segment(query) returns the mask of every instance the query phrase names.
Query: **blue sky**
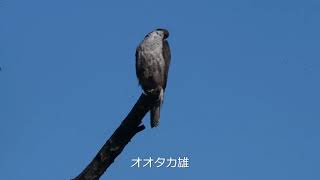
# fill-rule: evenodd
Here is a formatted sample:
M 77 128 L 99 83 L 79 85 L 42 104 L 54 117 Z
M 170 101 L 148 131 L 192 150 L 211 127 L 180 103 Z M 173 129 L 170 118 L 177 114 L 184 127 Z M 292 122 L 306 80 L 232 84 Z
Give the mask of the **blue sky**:
M 169 40 L 172 51 L 172 61 L 159 128 L 150 129 L 148 114 L 144 119 L 147 129 L 135 137 L 101 179 L 123 179 L 129 177 L 133 179 L 177 179 L 258 180 L 316 180 L 320 179 L 320 110 L 320 50 L 320 2 L 315 0 L 299 1 L 238 1 L 234 0 L 220 1 L 138 1 L 87 1 L 1 0 L 0 5 L 0 87 L 0 169 L 1 179 L 12 180 L 24 179 L 45 180 L 69 179 L 77 175 L 90 161 L 105 141 L 115 130 L 134 104 L 141 93 L 135 74 L 135 48 L 147 33 L 158 27 L 168 28 L 171 34 Z M 190 160 L 190 168 L 131 168 L 131 159 L 138 158 L 161 157 L 165 158 L 187 156 Z

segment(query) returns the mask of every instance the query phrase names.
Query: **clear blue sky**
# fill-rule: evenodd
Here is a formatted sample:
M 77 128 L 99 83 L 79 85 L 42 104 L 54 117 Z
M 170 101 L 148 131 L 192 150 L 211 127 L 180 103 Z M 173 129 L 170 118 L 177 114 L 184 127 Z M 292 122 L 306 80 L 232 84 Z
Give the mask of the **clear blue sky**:
M 0 178 L 6 180 L 30 179 L 35 180 L 60 180 L 72 178 L 84 168 L 125 117 L 141 93 L 135 74 L 135 48 L 147 33 L 158 27 L 168 28 L 171 34 L 169 40 L 172 50 L 172 62 L 164 104 L 161 114 L 161 126 L 156 129 L 150 129 L 148 116 L 143 119 L 148 128 L 136 136 L 101 179 L 182 179 L 193 180 L 197 178 L 223 180 L 320 180 L 320 50 L 320 4 L 318 0 L 296 1 L 239 1 L 235 0 L 205 1 L 152 1 L 58 0 L 53 1 L 35 0 L 0 0 L 0 7 L 0 92 Z M 133 158 L 179 157 L 186 156 L 190 158 L 190 168 L 185 169 L 171 168 L 130 168 Z

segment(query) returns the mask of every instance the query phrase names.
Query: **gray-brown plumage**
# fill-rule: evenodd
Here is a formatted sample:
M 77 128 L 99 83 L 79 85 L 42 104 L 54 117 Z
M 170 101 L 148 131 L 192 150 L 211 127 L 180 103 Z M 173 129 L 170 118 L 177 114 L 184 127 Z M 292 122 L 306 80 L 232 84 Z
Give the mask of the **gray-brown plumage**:
M 136 50 L 136 74 L 139 80 L 139 83 L 146 94 L 159 94 L 158 101 L 155 105 L 150 112 L 151 126 L 152 128 L 158 126 L 160 118 L 160 107 L 163 102 L 164 92 L 166 87 L 169 68 L 171 57 L 170 48 L 167 39 L 170 33 L 165 29 L 158 29 L 147 34 L 142 42 L 138 46 Z

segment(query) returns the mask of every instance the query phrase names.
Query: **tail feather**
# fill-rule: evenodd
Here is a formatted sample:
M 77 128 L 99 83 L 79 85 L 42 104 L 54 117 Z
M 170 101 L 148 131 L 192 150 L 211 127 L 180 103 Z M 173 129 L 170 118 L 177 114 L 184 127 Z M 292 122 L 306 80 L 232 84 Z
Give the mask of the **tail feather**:
M 151 128 L 157 127 L 159 125 L 160 119 L 160 106 L 156 106 L 152 108 L 150 112 L 151 124 Z
M 162 87 L 159 95 L 159 102 L 151 109 L 150 114 L 151 124 L 151 128 L 153 128 L 158 126 L 160 122 L 160 108 L 163 102 L 163 90 Z

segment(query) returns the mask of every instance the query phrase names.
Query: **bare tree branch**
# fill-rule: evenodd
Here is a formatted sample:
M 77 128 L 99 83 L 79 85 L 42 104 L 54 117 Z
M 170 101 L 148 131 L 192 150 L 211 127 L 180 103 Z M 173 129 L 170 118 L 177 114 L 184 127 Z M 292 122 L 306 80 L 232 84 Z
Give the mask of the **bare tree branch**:
M 145 125 L 141 125 L 143 118 L 146 114 L 157 101 L 157 95 L 148 95 L 142 94 L 132 109 L 127 116 L 113 134 L 106 142 L 94 158 L 90 163 L 74 180 L 98 180 L 101 176 L 114 161 L 117 156 L 121 153 L 124 148 L 137 133 L 145 129 Z

